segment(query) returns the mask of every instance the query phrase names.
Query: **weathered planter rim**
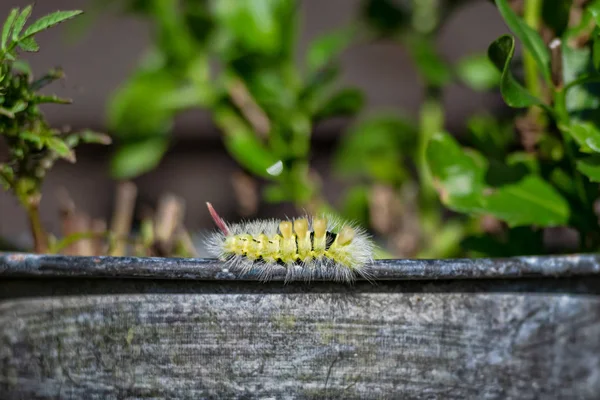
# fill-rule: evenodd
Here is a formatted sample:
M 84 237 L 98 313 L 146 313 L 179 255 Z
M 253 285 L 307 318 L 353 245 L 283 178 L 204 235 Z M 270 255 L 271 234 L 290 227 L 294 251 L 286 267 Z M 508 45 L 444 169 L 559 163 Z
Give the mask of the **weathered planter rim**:
M 241 275 L 228 269 L 223 263 L 214 259 L 196 258 L 114 257 L 93 257 L 50 255 L 42 255 L 27 253 L 0 253 L 0 278 L 95 278 L 173 280 L 246 281 L 260 281 L 260 276 L 251 274 Z M 491 279 L 542 278 L 581 277 L 586 276 L 600 277 L 600 254 L 572 254 L 568 255 L 527 256 L 502 258 L 444 259 L 394 259 L 376 260 L 369 268 L 374 281 Z M 286 276 L 284 268 L 273 276 L 272 281 L 284 281 Z M 328 279 L 314 279 L 318 281 Z

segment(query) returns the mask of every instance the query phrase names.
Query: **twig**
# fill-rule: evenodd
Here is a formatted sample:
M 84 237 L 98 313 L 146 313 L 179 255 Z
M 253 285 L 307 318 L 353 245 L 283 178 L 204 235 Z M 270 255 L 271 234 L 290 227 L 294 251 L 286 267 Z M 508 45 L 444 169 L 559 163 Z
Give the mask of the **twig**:
M 34 241 L 34 251 L 38 254 L 43 254 L 48 252 L 48 238 L 45 230 L 42 224 L 39 212 L 39 206 L 41 195 L 30 196 L 26 201 L 27 202 L 26 207 L 30 225 Z
M 111 224 L 111 232 L 114 236 L 109 253 L 112 256 L 121 256 L 125 255 L 126 247 L 126 242 L 121 241 L 119 238 L 128 237 L 130 233 L 136 197 L 137 197 L 137 188 L 133 182 L 123 182 L 118 185 L 115 201 L 115 210 Z
M 191 237 L 188 231 L 184 229 L 181 229 L 178 235 L 179 240 L 179 244 L 181 245 L 187 256 L 192 257 L 199 257 L 199 255 Z
M 231 86 L 229 86 L 228 90 L 233 102 L 239 109 L 252 126 L 255 131 L 260 137 L 265 138 L 268 136 L 271 128 L 269 119 L 265 113 L 256 102 L 245 85 L 241 80 L 236 79 Z
M 171 253 L 174 245 L 174 234 L 182 222 L 185 208 L 183 200 L 172 194 L 167 194 L 161 198 L 155 218 L 155 249 L 159 255 L 165 256 Z
M 563 85 L 563 64 L 561 48 L 561 38 L 555 38 L 550 42 L 549 46 L 551 54 L 551 72 L 553 84 L 554 84 L 556 89 L 561 89 Z
M 91 230 L 94 235 L 92 238 L 92 251 L 93 255 L 100 256 L 105 254 L 106 245 L 103 240 L 107 234 L 107 224 L 105 220 L 101 219 L 94 219 L 91 223 Z

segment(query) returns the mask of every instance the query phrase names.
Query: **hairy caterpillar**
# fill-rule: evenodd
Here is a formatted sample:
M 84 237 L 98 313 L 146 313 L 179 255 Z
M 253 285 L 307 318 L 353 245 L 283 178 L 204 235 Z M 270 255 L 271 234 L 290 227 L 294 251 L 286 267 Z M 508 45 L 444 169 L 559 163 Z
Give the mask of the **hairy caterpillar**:
M 226 224 L 209 202 L 207 204 L 209 211 L 219 230 L 211 234 L 207 239 L 207 246 L 211 255 L 226 263 L 231 270 L 255 274 L 262 280 L 267 281 L 282 267 L 286 270 L 286 282 L 301 279 L 308 281 L 312 279 L 331 279 L 337 281 L 352 282 L 357 275 L 369 279 L 368 265 L 372 260 L 373 245 L 365 231 L 348 223 L 326 216 L 316 218 L 306 217 L 289 220 L 264 220 L 235 224 Z

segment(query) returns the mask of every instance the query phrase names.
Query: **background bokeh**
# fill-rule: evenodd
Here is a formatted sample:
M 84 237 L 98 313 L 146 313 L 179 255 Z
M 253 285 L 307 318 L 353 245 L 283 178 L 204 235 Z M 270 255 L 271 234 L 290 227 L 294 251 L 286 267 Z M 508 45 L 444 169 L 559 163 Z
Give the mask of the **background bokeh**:
M 150 39 L 148 23 L 140 18 L 113 13 L 98 15 L 88 28 L 78 31 L 66 23 L 39 35 L 40 53 L 26 55 L 35 73 L 41 73 L 57 65 L 64 67 L 66 79 L 50 86 L 48 91 L 74 99 L 70 106 L 51 105 L 44 108 L 49 121 L 56 127 L 90 128 L 109 133 L 106 116 L 108 98 L 126 79 L 135 68 Z M 208 112 L 198 110 L 177 115 L 171 147 L 156 169 L 135 179 L 139 189 L 139 202 L 153 205 L 162 193 L 173 192 L 186 200 L 186 226 L 193 231 L 212 227 L 204 203 L 211 200 L 226 218 L 240 218 L 239 205 L 230 179 L 240 170 L 224 148 L 219 131 L 214 125 Z M 366 107 L 360 114 L 383 110 L 402 112 L 416 116 L 424 95 L 422 82 L 405 48 L 399 43 L 383 39 L 352 47 L 342 54 L 341 83 L 359 86 L 366 93 Z M 61 162 L 51 171 L 45 184 L 42 217 L 50 231 L 56 232 L 60 229 L 55 192 L 61 186 L 66 187 L 78 206 L 93 216 L 107 218 L 111 215 L 115 185 L 109 174 L 109 160 L 112 149 L 99 146 L 82 146 L 77 151 L 77 165 Z M 508 31 L 492 2 L 484 0 L 463 2 L 443 24 L 436 40 L 436 46 L 443 59 L 453 62 L 469 54 L 481 54 L 494 39 Z M 357 17 L 361 4 L 360 0 L 299 1 L 301 17 L 300 43 L 297 56 L 300 61 L 312 39 Z M 478 93 L 456 83 L 443 88 L 442 102 L 446 112 L 446 128 L 455 135 L 462 135 L 467 117 L 485 110 L 494 114 L 506 109 L 498 92 Z M 343 183 L 330 173 L 332 150 L 350 122 L 347 118 L 335 118 L 314 126 L 311 150 L 311 165 L 322 175 L 324 196 L 332 203 L 339 204 Z M 0 236 L 14 238 L 18 242 L 28 242 L 26 217 L 14 199 L 0 191 Z M 93 3 L 80 0 L 36 1 L 32 17 L 37 17 L 59 9 L 89 9 Z M 291 206 L 266 204 L 261 202 L 256 216 L 292 214 L 296 212 Z M 17 0 L 3 0 L 0 4 L 0 15 L 7 15 L 11 7 L 25 7 L 30 2 Z

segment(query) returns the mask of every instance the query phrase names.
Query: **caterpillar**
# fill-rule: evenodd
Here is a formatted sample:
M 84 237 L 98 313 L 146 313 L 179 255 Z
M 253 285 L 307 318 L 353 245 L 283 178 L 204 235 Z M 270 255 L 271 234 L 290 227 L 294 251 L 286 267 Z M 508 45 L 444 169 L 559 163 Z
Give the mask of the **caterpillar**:
M 286 272 L 285 281 L 320 279 L 351 283 L 358 275 L 370 281 L 369 266 L 372 260 L 373 245 L 367 233 L 356 225 L 326 215 L 315 217 L 306 216 L 290 220 L 260 220 L 235 224 L 228 224 L 219 216 L 210 203 L 206 204 L 217 227 L 217 231 L 210 234 L 206 240 L 206 247 L 212 256 L 224 262 L 230 270 L 257 276 L 262 281 L 268 281 L 283 268 Z

